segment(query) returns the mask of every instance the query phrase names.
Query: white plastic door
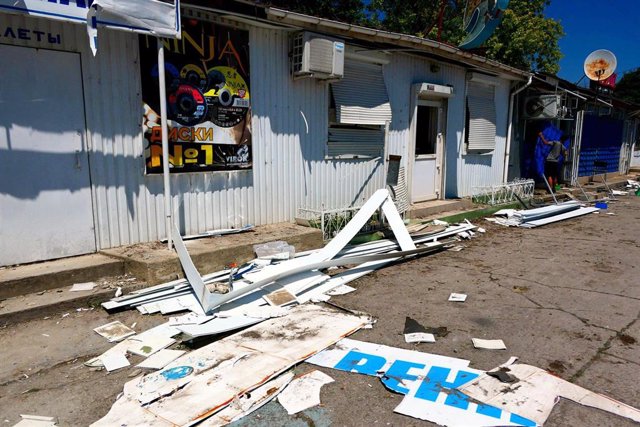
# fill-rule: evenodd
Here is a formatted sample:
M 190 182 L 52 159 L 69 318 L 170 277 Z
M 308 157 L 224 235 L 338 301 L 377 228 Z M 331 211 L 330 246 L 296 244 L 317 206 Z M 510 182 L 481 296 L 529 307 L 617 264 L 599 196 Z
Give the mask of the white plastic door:
M 85 120 L 80 59 L 78 54 L 65 52 L 4 45 L 0 45 L 0 56 L 2 63 L 0 70 L 0 266 L 44 260 L 92 252 L 96 251 L 88 158 L 85 142 Z
M 429 101 L 419 100 L 416 107 L 415 128 L 414 161 L 412 171 L 411 202 L 427 201 L 439 198 L 441 194 L 442 172 L 443 126 L 443 109 L 441 101 Z

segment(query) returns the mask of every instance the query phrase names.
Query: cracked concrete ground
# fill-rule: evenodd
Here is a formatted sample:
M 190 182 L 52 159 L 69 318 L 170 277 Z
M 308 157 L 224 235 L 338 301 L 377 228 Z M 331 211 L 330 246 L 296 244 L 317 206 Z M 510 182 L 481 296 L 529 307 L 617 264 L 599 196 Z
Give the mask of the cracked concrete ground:
M 517 355 L 525 363 L 548 369 L 563 378 L 636 407 L 640 407 L 640 288 L 638 279 L 640 252 L 640 197 L 623 197 L 608 209 L 617 215 L 598 214 L 534 229 L 508 229 L 484 223 L 487 233 L 465 244 L 461 252 L 444 252 L 386 268 L 355 282 L 358 292 L 331 299 L 342 306 L 367 312 L 380 319 L 373 329 L 356 332 L 353 339 L 469 359 L 473 368 L 490 369 Z M 105 414 L 135 367 L 110 374 L 85 368 L 81 363 L 111 346 L 91 329 L 115 319 L 142 330 L 163 321 L 162 316 L 144 316 L 132 311 L 110 316 L 98 309 L 10 326 L 0 330 L 0 421 L 17 422 L 20 412 L 60 417 L 61 425 L 87 425 Z M 291 417 L 274 401 L 235 426 L 312 426 L 433 425 L 393 413 L 402 396 L 389 392 L 376 378 L 326 369 L 321 369 L 337 381 L 322 387 L 322 406 Z M 561 399 L 545 426 L 632 426 L 634 422 Z M 429 327 L 446 326 L 450 333 L 433 344 L 405 344 L 402 334 L 406 315 Z M 474 350 L 471 338 L 504 339 L 508 351 Z M 470 295 L 465 303 L 448 303 L 447 298 L 452 291 Z M 317 368 L 303 363 L 295 369 L 300 373 Z

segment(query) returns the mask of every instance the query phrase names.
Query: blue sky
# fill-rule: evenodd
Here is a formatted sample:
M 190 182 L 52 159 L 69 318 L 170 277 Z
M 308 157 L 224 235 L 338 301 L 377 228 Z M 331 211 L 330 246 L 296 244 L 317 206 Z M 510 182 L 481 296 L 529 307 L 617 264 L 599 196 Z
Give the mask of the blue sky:
M 560 47 L 564 57 L 560 63 L 561 68 L 558 76 L 575 83 L 584 75 L 583 68 L 583 61 L 589 53 L 597 49 L 608 49 L 616 55 L 618 65 L 616 71 L 619 80 L 624 72 L 640 67 L 640 0 L 552 0 L 551 4 L 545 11 L 545 15 L 561 21 L 566 34 L 564 38 L 560 40 Z

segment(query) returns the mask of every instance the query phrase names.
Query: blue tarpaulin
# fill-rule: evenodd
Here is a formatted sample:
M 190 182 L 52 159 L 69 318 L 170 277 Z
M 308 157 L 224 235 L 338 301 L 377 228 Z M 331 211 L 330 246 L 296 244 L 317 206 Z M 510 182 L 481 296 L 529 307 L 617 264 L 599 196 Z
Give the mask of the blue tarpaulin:
M 534 161 L 532 167 L 532 178 L 539 178 L 544 174 L 545 168 L 545 162 L 547 157 L 552 149 L 552 145 L 545 144 L 540 137 L 537 137 L 534 155 Z M 543 122 L 542 127 L 542 133 L 544 137 L 548 142 L 555 141 L 559 141 L 563 134 L 563 132 L 555 126 L 549 122 Z M 559 160 L 559 168 L 561 167 L 564 161 L 564 157 L 561 153 Z M 569 150 L 570 141 L 568 140 L 564 143 L 565 149 Z

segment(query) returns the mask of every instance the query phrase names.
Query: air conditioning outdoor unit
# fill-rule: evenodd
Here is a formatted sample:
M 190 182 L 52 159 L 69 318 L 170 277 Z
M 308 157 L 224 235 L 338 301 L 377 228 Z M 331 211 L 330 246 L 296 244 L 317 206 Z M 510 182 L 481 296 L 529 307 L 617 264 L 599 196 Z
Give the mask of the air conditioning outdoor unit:
M 292 40 L 291 63 L 291 70 L 294 78 L 312 77 L 317 79 L 332 80 L 342 79 L 344 72 L 344 62 L 345 46 L 344 41 L 305 31 L 295 34 Z
M 550 94 L 552 95 L 540 95 L 528 97 L 525 101 L 525 117 L 532 119 L 548 119 L 558 117 L 561 95 Z

